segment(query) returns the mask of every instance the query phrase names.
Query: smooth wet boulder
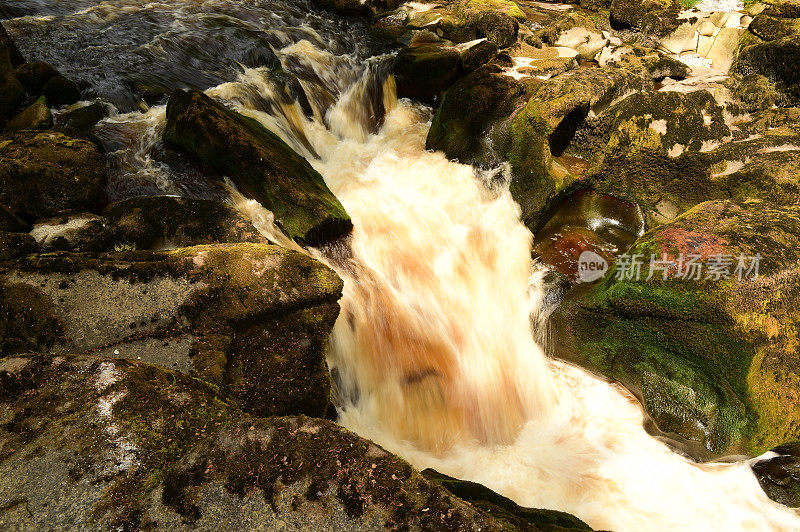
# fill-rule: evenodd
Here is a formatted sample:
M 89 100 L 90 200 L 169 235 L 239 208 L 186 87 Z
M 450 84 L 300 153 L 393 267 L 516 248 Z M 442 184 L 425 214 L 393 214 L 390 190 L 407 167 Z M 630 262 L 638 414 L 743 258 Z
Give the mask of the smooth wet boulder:
M 182 148 L 193 156 L 229 177 L 243 195 L 258 201 L 275 215 L 275 222 L 286 235 L 302 245 L 316 246 L 348 236 L 352 229 L 352 222 L 340 203 L 327 187 L 321 175 L 306 161 L 277 136 L 255 120 L 230 110 L 199 91 L 176 91 L 172 93 L 167 108 L 167 121 L 163 140 Z
M 797 206 L 775 207 L 767 202 L 708 201 L 697 206 L 670 223 L 645 233 L 601 281 L 571 290 L 551 319 L 555 353 L 619 381 L 636 393 L 659 429 L 687 445 L 683 449 L 699 458 L 735 453 L 758 454 L 800 436 L 800 369 L 797 364 L 796 340 L 800 325 L 797 303 L 800 292 L 800 210 Z
M 42 89 L 42 94 L 50 104 L 56 107 L 73 104 L 79 101 L 82 93 L 76 83 L 60 75 L 50 78 Z
M 304 414 L 322 416 L 328 406 L 329 380 L 325 363 L 328 336 L 337 316 L 342 283 L 333 271 L 304 255 L 275 246 L 255 244 L 187 247 L 165 252 L 144 251 L 108 254 L 52 253 L 24 258 L 0 265 L 0 290 L 9 295 L 0 308 L 6 330 L 0 337 L 0 354 L 11 354 L 29 351 L 92 354 L 142 360 L 194 375 L 219 386 L 227 396 L 259 415 Z
M 6 132 L 12 132 L 26 130 L 44 130 L 52 128 L 53 124 L 53 119 L 52 114 L 45 98 L 41 97 L 23 111 L 8 121 L 6 125 Z
M 757 461 L 751 465 L 753 472 L 757 478 L 761 487 L 770 498 L 779 503 L 792 508 L 800 508 L 800 443 L 793 442 L 778 446 L 770 450 L 775 455 Z
M 69 211 L 90 209 L 102 200 L 102 189 L 106 181 L 106 171 L 104 159 L 95 145 L 87 141 L 68 137 L 60 133 L 49 131 L 42 132 L 27 131 L 3 135 L 0 139 L 0 201 L 19 214 L 31 217 L 46 217 Z
M 330 421 L 301 417 L 253 418 L 224 400 L 214 387 L 178 373 L 147 364 L 85 356 L 24 355 L 0 360 L 0 529 L 76 529 L 123 530 L 156 529 L 236 530 L 271 529 L 380 531 L 390 529 L 473 531 L 515 530 L 480 509 L 464 502 L 413 469 L 408 463 Z M 524 527 L 533 532 L 547 528 Z
M 79 107 L 65 114 L 65 119 L 64 124 L 66 128 L 82 131 L 88 131 L 109 114 L 108 110 L 104 104 L 98 101 L 95 101 L 88 105 Z

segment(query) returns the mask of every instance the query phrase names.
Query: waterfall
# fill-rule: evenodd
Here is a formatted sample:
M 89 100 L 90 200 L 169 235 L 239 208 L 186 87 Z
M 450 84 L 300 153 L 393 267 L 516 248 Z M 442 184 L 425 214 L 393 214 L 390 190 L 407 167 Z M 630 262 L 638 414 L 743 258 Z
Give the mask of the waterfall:
M 92 86 L 96 96 L 110 98 L 129 76 L 154 69 L 162 86 L 196 86 L 268 127 L 313 164 L 352 217 L 355 228 L 350 239 L 324 249 L 303 250 L 276 229 L 271 213 L 230 187 L 228 192 L 181 182 L 180 174 L 154 157 L 164 125 L 164 106 L 134 113 L 135 91 L 127 91 L 114 102 L 122 112 L 102 121 L 95 130 L 109 150 L 112 197 L 123 197 L 133 181 L 161 193 L 216 197 L 226 193 L 266 236 L 281 245 L 311 254 L 337 271 L 345 282 L 340 315 L 332 335 L 328 359 L 341 424 L 409 460 L 417 468 L 433 467 L 446 474 L 481 483 L 524 506 L 550 508 L 573 513 L 596 528 L 619 531 L 666 530 L 800 530 L 800 518 L 792 511 L 766 498 L 747 462 L 696 464 L 646 434 L 641 406 L 627 391 L 573 366 L 547 358 L 538 343 L 543 269 L 531 260 L 531 234 L 520 221 L 519 207 L 512 201 L 503 167 L 487 172 L 447 160 L 443 154 L 424 151 L 431 109 L 396 97 L 387 56 L 373 55 L 362 37 L 296 2 L 205 0 L 178 0 L 168 3 L 122 0 L 104 2 L 36 0 L 28 4 L 47 4 L 46 17 L 23 17 L 8 24 L 21 35 L 30 27 L 38 28 L 21 47 L 38 47 L 36 55 Z M 214 31 L 217 10 L 241 24 L 261 40 L 254 49 L 237 49 L 241 33 Z M 174 66 L 176 53 L 192 48 L 194 71 Z M 277 75 L 272 56 L 295 83 Z M 85 37 L 80 30 L 94 24 L 103 29 Z M 86 68 L 69 54 L 89 54 Z M 63 9 L 70 24 L 58 23 Z M 119 54 L 103 52 L 114 43 Z

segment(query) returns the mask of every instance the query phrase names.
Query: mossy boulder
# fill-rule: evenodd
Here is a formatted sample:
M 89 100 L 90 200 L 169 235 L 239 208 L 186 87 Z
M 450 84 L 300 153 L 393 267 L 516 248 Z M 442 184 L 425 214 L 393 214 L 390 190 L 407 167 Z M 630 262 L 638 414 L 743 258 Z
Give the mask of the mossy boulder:
M 408 463 L 327 420 L 300 417 L 253 418 L 229 403 L 213 387 L 179 373 L 141 363 L 82 356 L 25 355 L 0 360 L 0 527 L 4 529 L 73 529 L 124 530 L 155 529 L 240 530 L 289 528 L 308 530 L 328 529 L 362 531 L 396 529 L 459 531 L 541 530 L 535 527 L 514 528 L 458 498 L 414 470 Z
M 34 239 L 27 233 L 20 233 L 8 232 L 0 230 L 0 262 L 22 256 L 37 252 L 39 249 Z
M 678 16 L 682 9 L 681 3 L 677 0 L 611 0 L 610 17 L 612 25 L 622 28 L 635 28 L 646 34 L 653 35 L 657 37 L 664 37 L 675 31 L 680 24 Z
M 7 122 L 6 127 L 6 132 L 12 132 L 26 130 L 44 130 L 52 128 L 53 124 L 53 117 L 45 97 L 41 97 L 23 111 Z
M 193 156 L 229 177 L 243 194 L 258 201 L 275 215 L 275 222 L 286 235 L 302 245 L 316 246 L 347 236 L 352 229 L 352 222 L 340 203 L 327 187 L 321 175 L 306 161 L 277 136 L 255 120 L 232 111 L 199 91 L 187 91 L 177 90 L 171 94 L 167 109 L 167 121 L 163 140 L 185 150 Z
M 95 233 L 84 251 L 111 251 L 118 249 L 156 250 L 205 244 L 234 243 L 268 243 L 267 239 L 260 234 L 248 219 L 232 207 L 221 202 L 168 196 L 154 196 L 132 198 L 109 205 L 102 213 L 104 220 L 104 230 Z
M 15 75 L 22 84 L 28 94 L 32 96 L 37 96 L 41 94 L 45 86 L 49 80 L 60 75 L 58 71 L 48 63 L 41 61 L 36 62 L 26 63 L 16 66 Z
M 552 510 L 533 509 L 521 507 L 509 499 L 496 493 L 482 485 L 474 482 L 460 480 L 443 474 L 431 469 L 426 469 L 421 472 L 426 478 L 439 484 L 456 496 L 468 502 L 474 507 L 490 515 L 511 529 L 529 530 L 530 529 L 555 532 L 567 532 L 592 531 L 590 527 L 579 519 L 569 514 Z
M 342 282 L 331 270 L 304 255 L 270 245 L 240 244 L 182 248 L 167 252 L 131 252 L 112 254 L 49 253 L 7 262 L 0 269 L 0 283 L 25 295 L 19 301 L 8 300 L 0 312 L 6 312 L 9 331 L 0 337 L 0 352 L 7 354 L 43 349 L 55 353 L 83 353 L 143 360 L 195 375 L 220 387 L 233 400 L 262 415 L 303 414 L 322 416 L 328 404 L 329 385 L 325 360 L 328 336 L 337 315 Z
M 672 222 L 644 234 L 627 253 L 643 262 L 641 277 L 617 267 L 596 284 L 582 285 L 570 292 L 551 318 L 556 354 L 618 380 L 637 394 L 660 431 L 685 445 L 683 449 L 699 458 L 735 453 L 759 454 L 783 442 L 798 440 L 800 429 L 800 368 L 797 363 L 797 336 L 800 326 L 796 303 L 800 293 L 800 210 L 797 206 L 775 207 L 766 202 L 711 201 L 698 205 Z M 662 269 L 650 271 L 650 258 L 670 261 L 666 280 Z M 699 274 L 688 265 L 692 255 L 702 267 Z M 758 254 L 758 275 L 753 271 Z
M 742 201 L 751 198 L 761 198 L 779 205 L 793 204 L 800 200 L 800 184 L 797 173 L 799 160 L 796 151 L 786 148 L 800 143 L 799 131 L 793 122 L 795 113 L 790 110 L 769 110 L 731 120 L 736 107 L 721 107 L 710 93 L 700 90 L 689 93 L 663 92 L 633 95 L 614 107 L 610 139 L 592 170 L 589 181 L 599 190 L 639 204 L 643 207 L 650 227 L 667 222 L 705 200 L 731 198 Z M 734 129 L 727 124 L 736 122 Z
M 407 47 L 401 50 L 394 60 L 393 70 L 397 85 L 398 96 L 409 98 L 432 104 L 436 102 L 440 94 L 446 90 L 461 77 L 475 70 L 492 59 L 497 52 L 497 46 L 485 40 L 474 43 L 470 47 L 452 45 L 441 43 L 427 43 Z
M 0 231 L 17 232 L 24 232 L 29 229 L 30 225 L 12 212 L 9 208 L 2 204 L 0 204 Z
M 87 141 L 68 137 L 60 133 L 49 131 L 42 132 L 27 131 L 3 135 L 0 139 L 0 201 L 19 214 L 31 217 L 46 217 L 69 211 L 88 209 L 97 205 L 102 199 L 102 189 L 106 181 L 106 171 L 104 159 L 95 145 Z
M 795 105 L 800 101 L 800 70 L 796 68 L 800 58 L 800 31 L 793 30 L 793 34 L 772 40 L 764 40 L 752 35 L 741 40 L 738 54 L 731 68 L 731 72 L 743 76 L 757 74 L 764 76 L 774 83 L 783 96 L 779 103 L 786 106 Z

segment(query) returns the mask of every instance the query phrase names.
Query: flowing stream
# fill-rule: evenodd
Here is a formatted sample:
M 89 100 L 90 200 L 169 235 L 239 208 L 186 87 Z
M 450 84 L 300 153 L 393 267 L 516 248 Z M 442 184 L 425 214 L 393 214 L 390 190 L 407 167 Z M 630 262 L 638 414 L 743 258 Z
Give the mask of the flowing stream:
M 351 240 L 310 253 L 336 270 L 345 281 L 341 313 L 332 335 L 329 359 L 341 424 L 408 459 L 417 468 L 432 467 L 448 475 L 479 482 L 525 506 L 557 509 L 577 515 L 595 528 L 619 531 L 668 530 L 800 530 L 800 517 L 766 498 L 747 462 L 695 464 L 644 432 L 641 407 L 631 394 L 578 368 L 547 358 L 537 340 L 541 321 L 543 269 L 531 261 L 532 236 L 519 219 L 520 211 L 508 192 L 502 168 L 485 173 L 424 150 L 431 109 L 396 97 L 385 51 L 367 39 L 363 26 L 314 11 L 301 1 L 224 0 L 153 2 L 130 0 L 17 0 L 0 3 L 0 11 L 18 17 L 5 23 L 27 57 L 46 60 L 83 84 L 87 94 L 113 104 L 118 110 L 94 129 L 109 151 L 111 179 L 108 194 L 113 200 L 141 193 L 223 197 L 229 192 L 158 157 L 165 113 L 163 105 L 146 106 L 152 88 L 196 87 L 263 122 L 318 169 L 355 222 Z M 232 190 L 229 197 L 271 240 L 299 250 L 272 225 L 270 212 Z

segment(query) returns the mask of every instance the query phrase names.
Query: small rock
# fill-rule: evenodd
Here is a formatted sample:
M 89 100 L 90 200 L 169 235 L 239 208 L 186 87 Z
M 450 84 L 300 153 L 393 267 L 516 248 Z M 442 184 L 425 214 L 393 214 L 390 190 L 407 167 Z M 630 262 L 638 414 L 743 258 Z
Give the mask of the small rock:
M 9 121 L 6 126 L 6 131 L 11 132 L 26 130 L 44 130 L 52 128 L 53 124 L 53 119 L 52 114 L 45 98 L 40 96 L 33 104 Z
M 29 95 L 36 96 L 42 94 L 44 88 L 48 81 L 53 78 L 60 75 L 57 70 L 46 62 L 36 62 L 32 63 L 26 63 L 17 67 L 15 73 L 17 77 Z

